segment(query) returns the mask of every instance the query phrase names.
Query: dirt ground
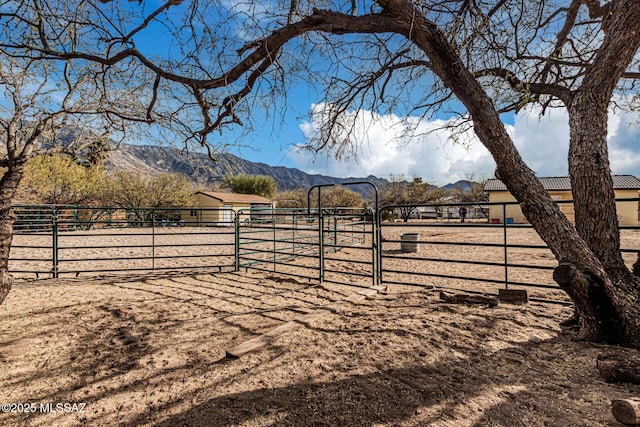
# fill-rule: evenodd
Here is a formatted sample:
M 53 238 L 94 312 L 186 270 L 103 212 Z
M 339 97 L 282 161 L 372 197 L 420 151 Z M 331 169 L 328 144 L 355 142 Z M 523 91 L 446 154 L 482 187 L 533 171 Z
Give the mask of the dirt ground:
M 608 348 L 574 341 L 559 328 L 559 322 L 571 314 L 570 307 L 531 302 L 525 305 L 454 305 L 441 302 L 433 288 L 392 285 L 388 290 L 356 303 L 344 301 L 358 289 L 336 285 L 307 283 L 268 273 L 199 273 L 162 274 L 130 277 L 61 279 L 17 283 L 0 310 L 0 394 L 3 405 L 0 422 L 3 426 L 385 426 L 616 426 L 610 407 L 611 399 L 640 395 L 640 386 L 602 382 L 595 367 L 596 355 Z M 320 307 L 331 307 L 330 313 L 283 336 L 263 348 L 236 359 L 224 358 L 228 349 Z

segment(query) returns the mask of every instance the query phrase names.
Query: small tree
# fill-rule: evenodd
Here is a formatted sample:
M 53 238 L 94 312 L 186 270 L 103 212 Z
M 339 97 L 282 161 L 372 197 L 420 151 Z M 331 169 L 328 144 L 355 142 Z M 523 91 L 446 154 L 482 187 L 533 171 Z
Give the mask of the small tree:
M 252 194 L 271 199 L 277 194 L 277 185 L 275 179 L 272 177 L 264 175 L 254 175 L 241 174 L 228 177 L 225 180 L 234 193 L 245 194 Z
M 489 199 L 488 194 L 484 190 L 484 183 L 472 182 L 468 187 L 458 186 L 454 187 L 449 193 L 456 201 L 464 203 L 477 203 L 488 202 Z
M 288 190 L 281 192 L 277 193 L 274 199 L 278 208 L 303 208 L 307 207 L 308 199 L 307 194 L 308 193 L 301 189 L 294 190 Z
M 105 188 L 105 177 L 103 171 L 92 167 L 81 166 L 70 157 L 56 154 L 39 156 L 28 161 L 15 200 L 25 203 L 64 205 L 96 205 L 101 202 Z
M 366 206 L 361 194 L 345 187 L 330 187 L 328 188 L 323 188 L 321 194 L 322 199 L 321 202 L 323 208 L 347 207 L 352 208 L 360 208 Z M 283 208 L 304 208 L 308 206 L 308 192 L 302 189 L 284 191 L 277 194 L 274 200 L 277 202 L 277 206 Z M 311 206 L 317 209 L 317 192 L 311 196 Z
M 390 182 L 382 187 L 380 191 L 380 198 L 383 205 L 401 205 L 398 209 L 398 213 L 404 222 L 408 222 L 411 212 L 415 210 L 418 205 L 430 203 L 436 203 L 441 200 L 445 194 L 443 190 L 424 182 L 418 177 L 414 178 L 411 182 L 407 182 L 403 176 L 392 176 Z
M 151 176 L 147 176 L 137 172 L 120 171 L 108 180 L 109 192 L 108 199 L 112 205 L 131 210 L 137 223 L 144 224 L 150 220 L 149 208 L 155 209 L 165 207 L 186 207 L 195 205 L 193 182 L 186 176 L 179 174 L 163 174 Z M 170 219 L 171 214 L 167 212 L 159 212 L 154 220 Z
M 330 187 L 327 189 L 323 190 L 321 194 L 322 200 L 322 206 L 328 208 L 330 207 L 337 208 L 341 207 L 346 208 L 362 208 L 365 204 L 363 200 L 362 195 L 351 189 L 343 187 Z
M 488 213 L 488 209 L 483 209 L 481 205 L 489 201 L 488 193 L 484 191 L 484 183 L 474 182 L 473 178 L 469 178 L 470 184 L 467 186 L 457 185 L 447 193 L 457 202 L 464 203 L 471 203 L 476 204 L 475 208 L 477 208 L 476 213 L 480 213 L 484 218 Z

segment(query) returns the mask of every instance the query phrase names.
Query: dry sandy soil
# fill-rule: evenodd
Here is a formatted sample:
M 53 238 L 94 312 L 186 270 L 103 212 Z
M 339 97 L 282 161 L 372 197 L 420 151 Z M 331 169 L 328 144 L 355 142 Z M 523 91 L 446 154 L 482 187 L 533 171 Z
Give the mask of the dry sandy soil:
M 352 303 L 347 299 L 363 288 L 293 278 L 269 272 L 215 272 L 208 270 L 111 277 L 73 277 L 17 283 L 0 309 L 0 403 L 14 403 L 14 412 L 0 413 L 0 426 L 136 426 L 140 425 L 189 426 L 616 426 L 610 407 L 611 399 L 640 396 L 640 385 L 608 384 L 601 380 L 595 366 L 596 355 L 609 348 L 574 341 L 558 324 L 572 313 L 569 306 L 533 302 L 523 305 L 501 304 L 497 306 L 444 304 L 429 284 L 444 285 L 443 279 L 418 276 L 429 267 L 439 272 L 467 275 L 500 274 L 481 267 L 413 262 L 411 256 L 452 256 L 463 259 L 499 260 L 501 252 L 457 247 L 453 256 L 440 245 L 437 253 L 398 254 L 398 243 L 384 243 L 386 265 L 405 271 L 423 286 L 390 285 L 386 291 Z M 269 345 L 235 359 L 225 358 L 227 350 L 319 308 L 328 308 L 327 314 L 272 341 Z M 483 229 L 470 236 L 457 228 L 423 232 L 423 238 L 445 241 L 500 241 L 502 233 Z M 513 250 L 509 255 L 511 262 L 556 263 L 547 251 Z M 549 271 L 510 273 L 518 280 L 548 281 Z M 536 244 L 537 236 L 526 231 L 509 238 L 521 243 Z M 640 232 L 622 236 L 626 246 L 640 247 Z M 368 251 L 348 247 L 339 256 L 368 257 Z M 383 233 L 386 239 L 396 240 L 405 229 L 389 227 Z M 532 290 L 536 296 L 558 298 L 558 290 Z M 341 267 L 347 272 L 363 266 L 346 264 Z
M 47 280 L 18 283 L 0 309 L 0 394 L 2 403 L 29 404 L 34 413 L 0 413 L 0 426 L 136 426 L 140 425 L 183 426 L 617 426 L 609 408 L 611 399 L 640 395 L 639 385 L 603 383 L 595 367 L 596 354 L 608 349 L 601 346 L 572 341 L 571 335 L 560 330 L 559 322 L 571 314 L 570 307 L 531 302 L 525 305 L 456 305 L 440 302 L 435 289 L 391 285 L 388 290 L 356 303 L 344 300 L 358 290 L 344 286 L 303 282 L 269 273 L 215 273 L 204 271 L 191 274 L 162 274 L 131 277 Z M 236 359 L 225 358 L 225 350 L 318 308 L 331 307 L 330 313 L 285 335 L 263 348 Z M 69 403 L 68 412 L 39 412 L 48 403 Z

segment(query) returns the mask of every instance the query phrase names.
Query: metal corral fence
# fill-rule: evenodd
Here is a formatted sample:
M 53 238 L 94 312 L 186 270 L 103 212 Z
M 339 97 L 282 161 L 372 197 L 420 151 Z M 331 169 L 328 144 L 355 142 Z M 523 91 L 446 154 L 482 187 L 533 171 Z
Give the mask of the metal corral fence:
M 374 216 L 370 210 L 354 208 L 333 208 L 317 210 L 295 209 L 280 209 L 242 210 L 238 212 L 238 246 L 239 268 L 247 268 L 283 273 L 302 278 L 354 285 L 370 286 L 376 283 L 376 271 L 377 261 L 374 249 L 375 235 Z
M 123 209 L 106 207 L 46 206 L 16 206 L 11 209 L 15 218 L 14 235 L 9 266 L 10 271 L 18 278 L 77 276 L 81 274 L 116 273 L 135 271 L 171 270 L 216 267 L 220 269 L 234 269 L 237 255 L 235 216 L 226 209 L 200 208 Z
M 375 235 L 372 212 L 364 209 L 340 208 L 310 212 L 305 209 L 249 209 L 236 212 L 230 209 L 202 208 L 153 208 L 125 209 L 104 207 L 48 206 L 13 206 L 14 235 L 9 266 L 11 272 L 18 278 L 38 278 L 120 273 L 199 268 L 238 269 L 243 268 L 284 273 L 312 280 L 344 282 L 344 275 L 350 276 L 346 284 L 372 286 L 376 277 L 376 258 L 373 246 Z M 347 248 L 351 248 L 357 256 L 344 258 Z
M 377 220 L 378 196 L 377 188 L 371 183 L 364 180 L 342 184 L 322 184 L 311 187 L 308 192 L 307 207 L 296 209 L 255 209 L 238 212 L 238 268 L 249 268 L 283 273 L 305 279 L 367 287 L 379 283 L 378 234 Z M 368 186 L 375 195 L 375 209 L 347 208 L 334 207 L 327 209 L 322 207 L 322 189 L 343 186 Z M 317 197 L 315 203 L 311 200 L 314 193 Z
M 85 274 L 204 268 L 233 269 L 250 269 L 281 273 L 305 279 L 361 286 L 376 284 L 395 284 L 437 287 L 495 294 L 502 289 L 525 289 L 532 300 L 568 302 L 566 295 L 551 278 L 557 261 L 529 223 L 518 224 L 510 215 L 518 210 L 518 203 L 484 203 L 478 204 L 437 204 L 388 206 L 375 210 L 345 208 L 325 209 L 252 209 L 242 210 L 195 208 L 127 209 L 48 206 L 16 206 L 13 210 L 16 220 L 9 269 L 18 278 L 56 277 Z M 636 207 L 621 222 L 622 254 L 628 265 L 632 265 L 640 249 L 640 234 L 638 224 L 638 199 L 619 200 Z M 395 219 L 406 207 L 419 213 L 406 221 Z M 466 208 L 465 222 L 461 217 L 461 207 Z M 566 214 L 572 206 L 560 206 Z
M 568 297 L 553 280 L 552 273 L 557 264 L 554 256 L 526 219 L 519 224 L 509 214 L 520 210 L 517 202 L 506 203 L 413 205 L 409 207 L 423 213 L 420 219 L 381 221 L 379 261 L 381 274 L 379 279 L 381 283 L 437 287 L 474 292 L 497 294 L 500 289 L 518 289 L 527 291 L 530 300 L 558 302 L 569 302 Z M 633 264 L 640 249 L 640 236 L 638 224 L 638 199 L 621 199 L 617 201 L 634 204 L 635 209 L 626 221 L 633 225 L 620 225 L 623 258 L 629 267 Z M 393 218 L 408 205 L 384 206 L 379 213 L 380 218 Z M 564 212 L 573 210 L 572 200 L 557 201 Z M 463 206 L 467 214 L 464 221 L 459 211 Z M 489 211 L 499 213 L 496 218 L 490 216 Z M 441 211 L 449 214 L 441 216 Z

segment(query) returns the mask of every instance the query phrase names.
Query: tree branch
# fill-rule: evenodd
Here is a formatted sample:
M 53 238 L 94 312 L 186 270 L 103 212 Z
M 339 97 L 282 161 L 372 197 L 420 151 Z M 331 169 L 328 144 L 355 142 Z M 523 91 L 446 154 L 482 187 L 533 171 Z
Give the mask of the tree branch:
M 493 68 L 475 72 L 473 73 L 475 77 L 490 76 L 499 77 L 505 81 L 515 92 L 528 96 L 532 94 L 539 95 L 552 95 L 566 103 L 570 101 L 572 95 L 570 90 L 557 84 L 533 83 L 524 82 L 514 75 L 515 74 L 508 70 L 503 68 Z
M 181 1 L 169 0 L 153 12 L 137 27 L 130 32 L 123 38 L 123 42 L 128 42 L 136 34 L 144 29 L 158 16 L 165 11 L 168 10 L 171 6 L 176 5 L 181 3 Z
M 126 48 L 111 56 L 104 56 L 75 51 L 68 52 L 56 50 L 45 46 L 37 47 L 21 44 L 0 44 L 3 48 L 19 50 L 38 52 L 43 56 L 39 59 L 56 59 L 65 60 L 78 59 L 96 63 L 106 66 L 113 66 L 127 59 L 136 59 L 153 72 L 164 79 L 200 89 L 210 89 L 228 86 L 236 81 L 257 64 L 266 59 L 288 42 L 306 33 L 317 31 L 335 34 L 370 33 L 380 33 L 381 27 L 387 32 L 397 32 L 398 28 L 396 21 L 382 14 L 377 14 L 362 16 L 352 16 L 337 12 L 322 10 L 314 10 L 313 14 L 295 23 L 274 31 L 267 37 L 242 49 L 241 53 L 251 47 L 255 50 L 229 70 L 218 77 L 210 79 L 197 79 L 173 73 L 161 67 L 145 56 L 135 47 Z

